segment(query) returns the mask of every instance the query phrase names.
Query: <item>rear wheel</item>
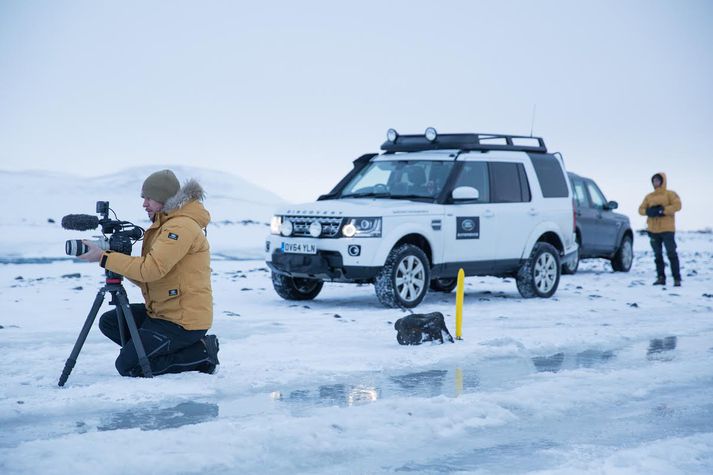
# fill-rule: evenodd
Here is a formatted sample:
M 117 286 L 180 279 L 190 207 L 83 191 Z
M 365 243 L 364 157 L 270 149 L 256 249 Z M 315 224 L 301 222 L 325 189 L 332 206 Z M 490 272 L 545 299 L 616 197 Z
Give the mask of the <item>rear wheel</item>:
M 316 279 L 291 277 L 286 275 L 272 272 L 272 280 L 273 286 L 277 294 L 284 299 L 289 300 L 312 300 L 319 294 L 323 286 L 323 281 Z
M 402 244 L 391 251 L 384 265 L 375 278 L 375 291 L 378 299 L 385 306 L 395 308 L 399 307 L 412 308 L 418 305 L 424 298 L 429 288 L 430 274 L 429 262 L 425 253 L 419 247 L 409 244 Z
M 533 248 L 531 255 L 518 271 L 516 282 L 518 290 L 522 297 L 527 298 L 537 297 L 548 298 L 552 296 L 557 289 L 560 280 L 561 266 L 558 252 L 556 248 L 548 243 L 538 242 Z
M 457 278 L 444 278 L 440 279 L 435 279 L 431 280 L 430 285 L 430 289 L 437 292 L 449 293 L 453 291 L 457 285 Z
M 621 244 L 615 255 L 611 260 L 612 269 L 616 272 L 629 272 L 633 262 L 633 247 L 632 238 L 629 236 L 625 236 L 622 240 Z

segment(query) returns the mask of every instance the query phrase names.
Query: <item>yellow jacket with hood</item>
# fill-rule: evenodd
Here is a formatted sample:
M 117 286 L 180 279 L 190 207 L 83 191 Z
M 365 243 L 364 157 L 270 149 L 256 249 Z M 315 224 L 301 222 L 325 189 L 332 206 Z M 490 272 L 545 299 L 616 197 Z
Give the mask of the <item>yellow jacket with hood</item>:
M 141 257 L 133 257 L 121 253 L 106 251 L 101 259 L 101 266 L 126 277 L 141 288 L 149 316 L 174 322 L 187 330 L 199 330 L 210 329 L 212 322 L 212 295 L 209 245 L 204 230 L 210 220 L 210 215 L 201 202 L 204 196 L 203 188 L 194 180 L 189 180 L 174 197 L 167 200 L 162 211 L 155 216 L 153 224 L 145 231 Z
M 639 214 L 646 217 L 646 210 L 651 207 L 656 206 L 662 206 L 664 211 L 664 215 L 657 217 L 647 217 L 647 227 L 648 231 L 654 233 L 671 232 L 675 232 L 675 213 L 681 210 L 681 200 L 675 191 L 667 190 L 667 178 L 665 172 L 656 173 L 662 177 L 662 185 L 657 189 L 646 195 L 639 208 Z

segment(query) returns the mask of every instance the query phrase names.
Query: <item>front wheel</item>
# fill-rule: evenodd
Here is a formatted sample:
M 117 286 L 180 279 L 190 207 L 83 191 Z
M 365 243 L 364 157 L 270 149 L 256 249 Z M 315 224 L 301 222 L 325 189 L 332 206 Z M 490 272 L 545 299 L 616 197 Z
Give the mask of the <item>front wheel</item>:
M 629 272 L 633 262 L 633 248 L 632 239 L 630 236 L 626 236 L 622 239 L 622 243 L 614 256 L 611 260 L 612 269 L 616 272 Z
M 430 270 L 428 258 L 419 247 L 409 244 L 403 244 L 393 249 L 388 256 L 384 265 L 375 278 L 374 284 L 377 297 L 382 304 L 388 307 L 395 308 L 399 307 L 406 308 L 412 308 L 418 305 L 423 299 L 428 291 L 430 279 Z
M 516 282 L 518 290 L 522 297 L 527 298 L 537 297 L 544 298 L 548 298 L 552 296 L 557 289 L 560 280 L 561 268 L 559 254 L 556 248 L 549 244 L 542 242 L 538 242 L 534 246 L 530 256 L 518 271 Z
M 302 278 L 292 277 L 285 275 L 272 272 L 272 280 L 273 286 L 277 294 L 284 299 L 289 300 L 312 300 L 319 294 L 322 289 L 324 282 L 318 279 Z

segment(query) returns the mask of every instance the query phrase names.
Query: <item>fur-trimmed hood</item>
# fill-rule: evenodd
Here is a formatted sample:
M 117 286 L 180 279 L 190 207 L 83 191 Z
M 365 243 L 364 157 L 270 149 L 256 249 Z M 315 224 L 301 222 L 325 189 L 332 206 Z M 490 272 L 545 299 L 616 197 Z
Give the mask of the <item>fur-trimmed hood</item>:
M 667 190 L 667 178 L 666 173 L 662 172 L 658 172 L 651 177 L 652 182 L 654 178 L 658 176 L 661 179 L 662 183 L 661 187 L 658 189 L 664 192 Z
M 170 198 L 164 203 L 163 212 L 170 213 L 184 206 L 189 202 L 194 200 L 203 201 L 205 193 L 200 184 L 194 179 L 190 179 L 184 183 L 184 184 L 174 196 Z
M 205 192 L 199 183 L 194 179 L 188 179 L 174 196 L 168 199 L 164 205 L 162 212 L 171 217 L 182 216 L 186 216 L 194 220 L 204 229 L 210 221 L 210 215 L 201 202 L 205 199 Z

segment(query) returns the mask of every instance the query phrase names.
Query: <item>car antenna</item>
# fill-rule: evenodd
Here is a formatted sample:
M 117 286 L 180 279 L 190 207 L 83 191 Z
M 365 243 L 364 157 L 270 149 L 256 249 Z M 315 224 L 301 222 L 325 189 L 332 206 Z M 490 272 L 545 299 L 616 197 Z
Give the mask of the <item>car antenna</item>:
M 534 125 L 535 121 L 536 109 L 536 104 L 534 104 L 533 107 L 532 117 L 531 122 L 531 126 L 530 137 L 533 137 Z

